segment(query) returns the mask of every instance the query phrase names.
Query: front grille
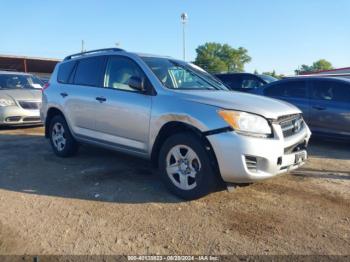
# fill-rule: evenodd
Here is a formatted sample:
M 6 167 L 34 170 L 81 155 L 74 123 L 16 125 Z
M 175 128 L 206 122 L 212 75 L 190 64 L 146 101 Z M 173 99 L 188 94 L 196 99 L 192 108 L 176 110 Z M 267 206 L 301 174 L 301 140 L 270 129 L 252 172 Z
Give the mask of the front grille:
M 307 147 L 307 143 L 304 139 L 304 141 L 300 143 L 300 142 L 291 146 L 285 148 L 284 150 L 284 154 L 289 154 L 303 150 L 305 150 Z
M 249 156 L 245 156 L 245 160 L 246 164 L 248 170 L 255 172 L 257 172 L 257 158 L 255 157 Z
M 36 110 L 40 108 L 41 106 L 41 102 L 33 101 L 18 101 L 19 105 L 24 109 L 32 110 Z
M 304 122 L 301 114 L 294 114 L 293 115 L 289 115 L 281 117 L 278 120 L 282 130 L 284 138 L 285 137 L 289 137 L 299 133 L 300 132 L 301 132 L 304 127 Z
M 40 117 L 25 117 L 24 119 L 23 117 L 23 122 L 37 122 L 41 121 Z

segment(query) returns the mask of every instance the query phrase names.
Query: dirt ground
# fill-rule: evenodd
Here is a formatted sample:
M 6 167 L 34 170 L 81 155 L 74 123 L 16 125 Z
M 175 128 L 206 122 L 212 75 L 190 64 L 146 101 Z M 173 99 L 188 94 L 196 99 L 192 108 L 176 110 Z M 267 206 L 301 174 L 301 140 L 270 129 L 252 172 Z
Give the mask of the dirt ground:
M 146 161 L 89 146 L 83 146 L 76 158 L 60 159 L 53 154 L 47 140 L 43 136 L 43 128 L 24 128 L 20 129 L 0 129 L 0 254 L 177 254 L 329 254 L 350 254 L 350 144 L 312 141 L 309 161 L 301 170 L 266 181 L 238 188 L 231 192 L 224 191 L 215 193 L 196 201 L 184 202 L 168 193 Z

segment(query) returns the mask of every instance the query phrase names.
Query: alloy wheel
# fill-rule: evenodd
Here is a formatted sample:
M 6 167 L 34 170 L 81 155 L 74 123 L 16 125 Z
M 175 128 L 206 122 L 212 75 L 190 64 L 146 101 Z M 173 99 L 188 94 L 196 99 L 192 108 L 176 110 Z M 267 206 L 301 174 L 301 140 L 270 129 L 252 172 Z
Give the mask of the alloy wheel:
M 55 123 L 52 129 L 52 135 L 51 133 L 53 143 L 55 147 L 58 151 L 60 151 L 64 150 L 66 143 L 66 137 L 64 128 L 62 124 L 57 122 L 58 123 Z
M 196 180 L 196 176 L 201 168 L 201 163 L 199 158 L 195 151 L 188 146 L 184 145 L 177 145 L 172 148 L 169 151 L 166 158 L 166 171 L 173 184 L 177 187 L 183 190 L 191 190 L 197 186 Z

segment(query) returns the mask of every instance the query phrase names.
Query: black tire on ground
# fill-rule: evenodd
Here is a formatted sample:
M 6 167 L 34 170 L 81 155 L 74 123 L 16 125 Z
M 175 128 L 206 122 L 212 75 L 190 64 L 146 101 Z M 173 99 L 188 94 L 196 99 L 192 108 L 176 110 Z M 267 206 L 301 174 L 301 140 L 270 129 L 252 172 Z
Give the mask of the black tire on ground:
M 69 157 L 74 155 L 77 153 L 79 145 L 72 135 L 65 119 L 62 115 L 61 115 L 54 116 L 49 125 L 49 137 L 52 148 L 55 154 L 60 157 Z M 56 124 L 57 124 L 63 128 L 64 132 L 65 143 L 64 147 L 59 150 L 55 144 L 53 140 L 53 130 Z
M 216 173 L 214 168 L 212 167 L 210 157 L 206 151 L 202 141 L 195 135 L 190 132 L 186 132 L 182 133 L 176 134 L 168 138 L 162 146 L 160 151 L 159 158 L 159 172 L 162 179 L 165 184 L 170 191 L 179 197 L 186 200 L 192 200 L 197 199 L 210 193 L 217 189 L 220 182 L 219 175 Z M 182 189 L 176 185 L 170 178 L 167 172 L 167 157 L 169 152 L 177 145 L 184 145 L 192 149 L 197 155 L 199 159 L 201 167 L 195 176 L 195 181 L 196 185 L 194 188 L 187 190 Z

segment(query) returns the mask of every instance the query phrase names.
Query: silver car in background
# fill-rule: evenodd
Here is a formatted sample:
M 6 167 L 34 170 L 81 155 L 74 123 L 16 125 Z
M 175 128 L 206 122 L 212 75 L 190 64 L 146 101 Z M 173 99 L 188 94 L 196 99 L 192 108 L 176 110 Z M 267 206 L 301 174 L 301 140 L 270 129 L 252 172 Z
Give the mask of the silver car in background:
M 189 63 L 167 57 L 131 53 L 120 49 L 103 49 L 72 55 L 57 65 L 51 77 L 49 86 L 43 91 L 42 119 L 45 123 L 46 137 L 50 139 L 53 150 L 58 156 L 67 157 L 76 153 L 79 143 L 89 143 L 149 159 L 159 168 L 161 178 L 172 192 L 185 199 L 194 199 L 207 194 L 223 182 L 230 183 L 249 183 L 269 178 L 297 168 L 303 164 L 307 157 L 306 149 L 311 133 L 298 108 L 285 102 L 260 96 L 230 91 L 219 81 L 203 70 Z
M 30 74 L 16 72 L 0 71 L 0 126 L 27 125 L 35 125 L 41 123 L 40 114 L 40 108 L 42 100 L 42 82 L 34 76 Z

